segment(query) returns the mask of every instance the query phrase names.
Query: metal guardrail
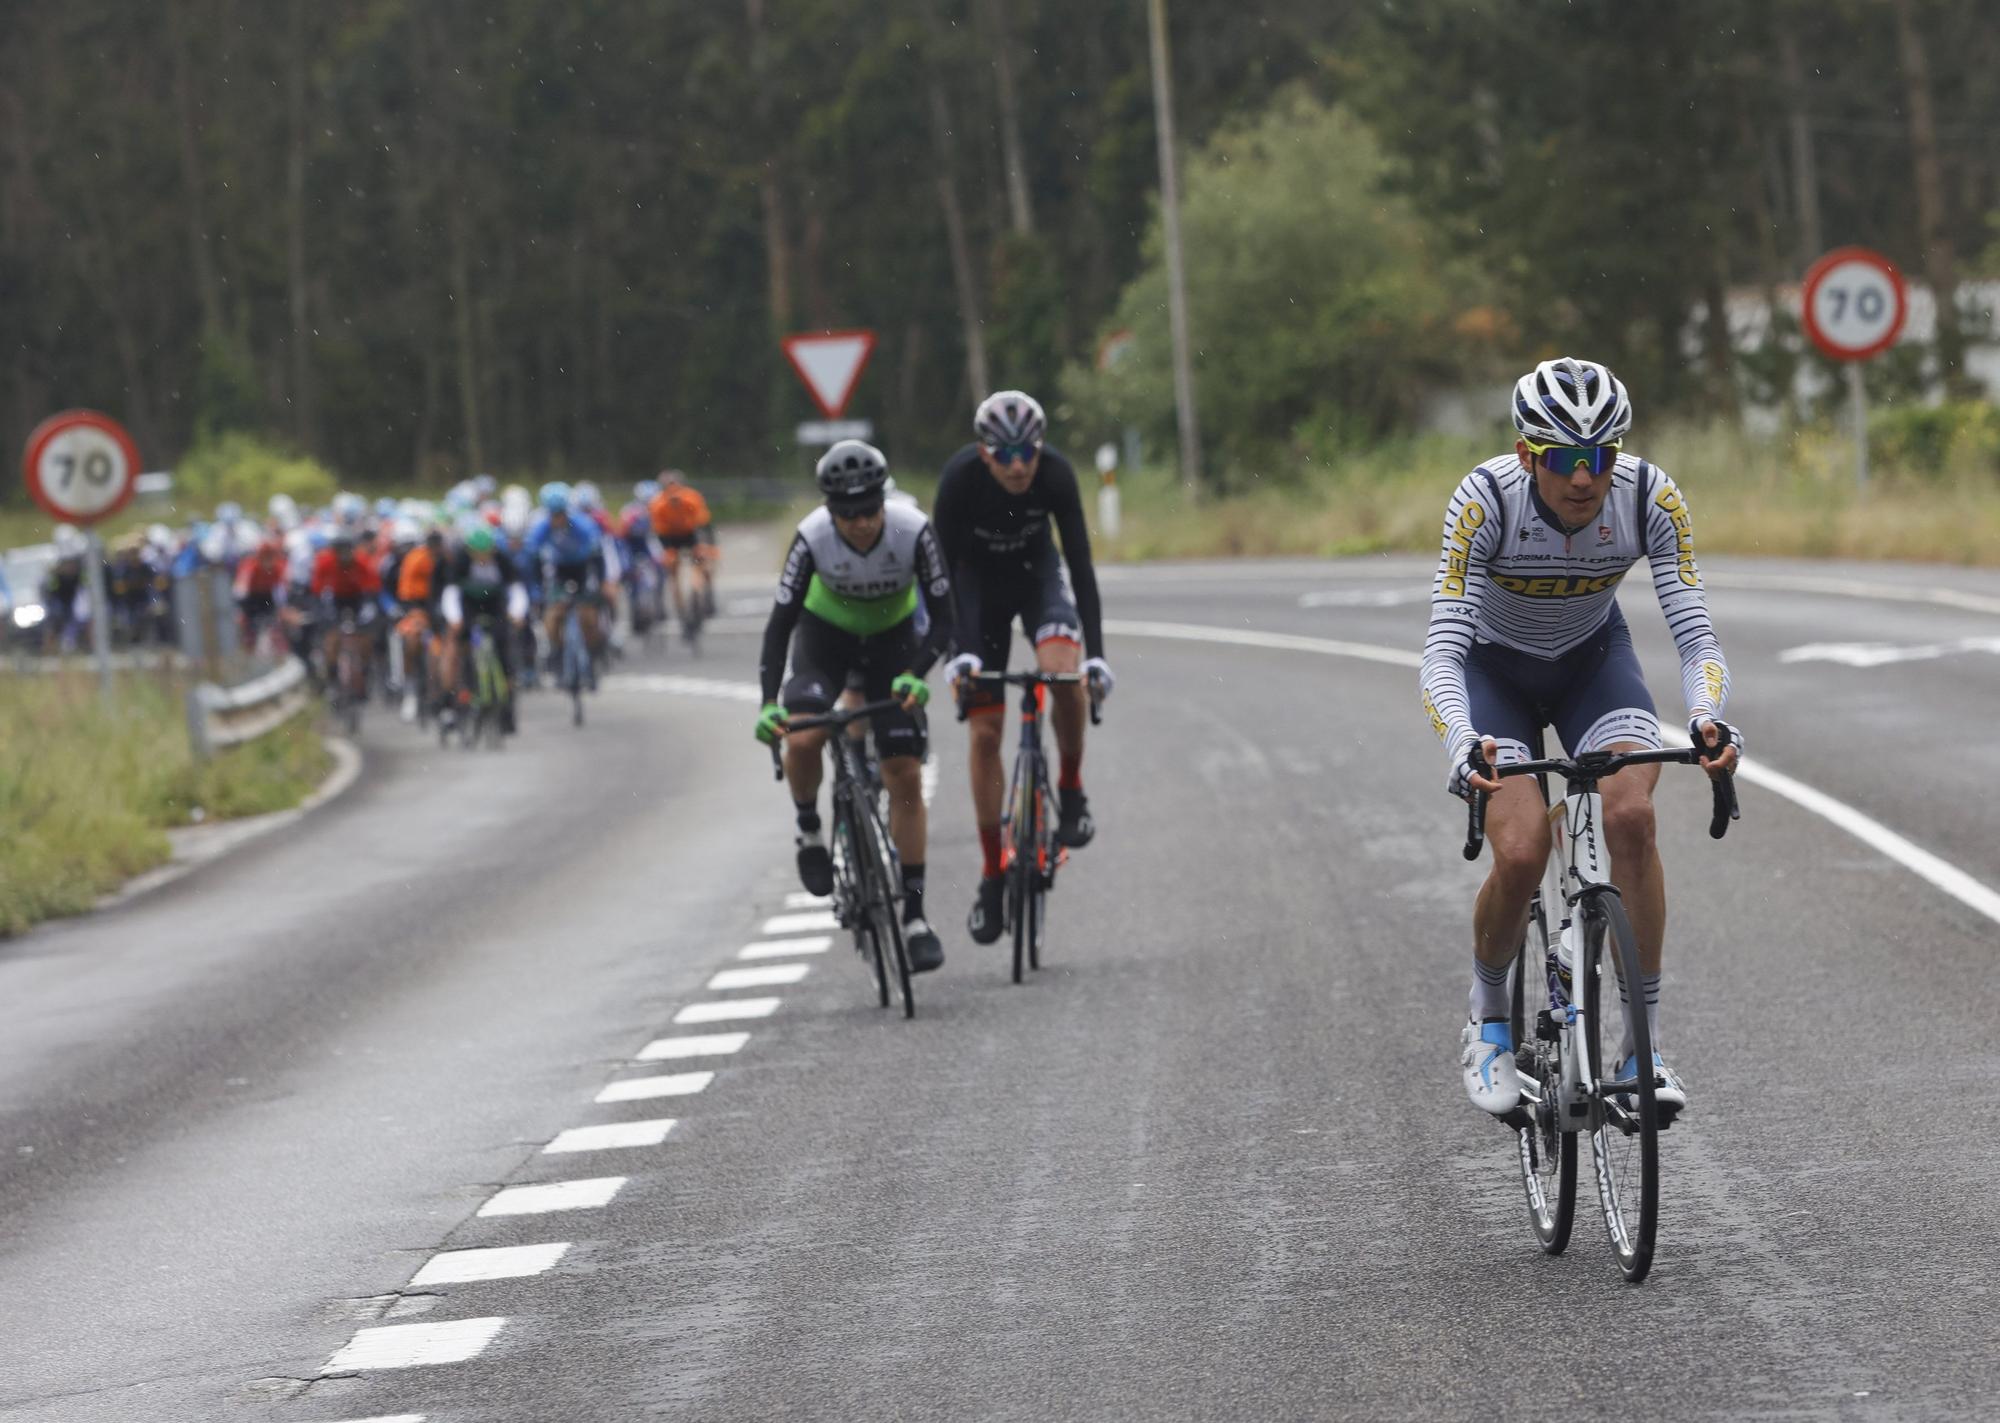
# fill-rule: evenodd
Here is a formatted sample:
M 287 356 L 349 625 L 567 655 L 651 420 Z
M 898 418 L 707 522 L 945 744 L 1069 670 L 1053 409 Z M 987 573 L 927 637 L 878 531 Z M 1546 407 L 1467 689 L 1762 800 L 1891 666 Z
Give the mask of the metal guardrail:
M 226 688 L 209 683 L 199 683 L 188 692 L 187 715 L 191 742 L 198 758 L 207 760 L 216 750 L 242 744 L 268 733 L 305 708 L 313 696 L 303 665 L 295 659 L 287 659 L 283 665 L 236 687 Z

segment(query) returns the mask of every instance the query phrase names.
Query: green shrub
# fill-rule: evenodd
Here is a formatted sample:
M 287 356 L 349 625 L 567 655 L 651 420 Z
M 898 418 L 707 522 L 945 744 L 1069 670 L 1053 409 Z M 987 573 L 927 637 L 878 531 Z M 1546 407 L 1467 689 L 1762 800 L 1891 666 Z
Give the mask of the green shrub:
M 202 441 L 181 458 L 175 469 L 175 496 L 184 506 L 203 511 L 224 500 L 235 500 L 254 512 L 259 511 L 270 497 L 284 492 L 304 506 L 325 503 L 339 488 L 336 475 L 312 459 L 292 453 L 249 433 L 233 431 Z
M 2000 470 L 2000 412 L 1985 401 L 1955 401 L 1932 406 L 1906 404 L 1875 412 L 1869 420 L 1870 460 L 1886 469 L 1933 480 L 1948 473 L 1961 476 L 1990 475 Z

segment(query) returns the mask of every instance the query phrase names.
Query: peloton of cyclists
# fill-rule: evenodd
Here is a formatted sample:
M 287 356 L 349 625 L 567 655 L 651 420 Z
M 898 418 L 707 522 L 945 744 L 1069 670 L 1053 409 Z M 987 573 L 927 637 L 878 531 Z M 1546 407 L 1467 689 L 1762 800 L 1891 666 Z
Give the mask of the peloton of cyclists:
M 1102 699 L 1116 683 L 1104 656 L 1101 607 L 1077 477 L 1068 458 L 1045 444 L 1046 420 L 1041 405 L 1023 392 L 1003 389 L 980 402 L 973 419 L 975 442 L 956 452 L 945 465 L 935 498 L 935 524 L 954 592 L 960 650 L 945 670 L 968 710 L 970 784 L 982 855 L 982 876 L 967 926 L 975 942 L 993 943 L 1002 933 L 1001 817 L 1005 788 L 1002 746 L 1003 691 L 964 680 L 976 671 L 1005 669 L 1016 621 L 1033 647 L 1041 672 L 1086 674 L 1090 694 Z M 1084 684 L 1050 687 L 1052 716 L 1058 750 L 1059 843 L 1074 848 L 1088 844 L 1095 832 L 1081 776 L 1087 710 Z
M 1497 779 L 1494 767 L 1526 760 L 1543 727 L 1552 725 L 1568 753 L 1660 748 L 1659 722 L 1615 594 L 1617 585 L 1638 559 L 1648 560 L 1656 595 L 1678 650 L 1691 738 L 1716 754 L 1702 761 L 1712 777 L 1734 769 L 1742 739 L 1722 720 L 1730 676 L 1706 606 L 1686 499 L 1666 472 L 1621 447 L 1633 419 L 1626 387 L 1602 364 L 1567 357 L 1543 362 L 1519 380 L 1512 397 L 1516 444 L 1468 473 L 1447 505 L 1421 676 L 1424 707 L 1452 762 L 1448 788 L 1455 794 L 1488 793 L 1486 836 L 1494 857 L 1473 913 L 1474 968 L 1460 1050 L 1463 1083 L 1473 1104 L 1500 1115 L 1517 1105 L 1521 1090 L 1509 1020 L 1509 973 L 1551 845 L 1544 804 L 1532 778 Z M 1666 898 L 1651 804 L 1659 766 L 1630 766 L 1600 783 L 1612 874 L 1638 939 L 1660 1108 L 1671 1115 L 1686 1107 L 1686 1087 L 1656 1050 Z M 1634 1075 L 1629 1031 L 1617 1077 Z

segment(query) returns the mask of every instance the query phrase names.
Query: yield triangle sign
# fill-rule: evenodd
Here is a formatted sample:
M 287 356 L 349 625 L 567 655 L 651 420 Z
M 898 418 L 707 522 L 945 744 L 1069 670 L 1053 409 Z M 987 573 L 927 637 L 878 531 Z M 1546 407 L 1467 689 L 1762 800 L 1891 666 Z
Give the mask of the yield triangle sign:
M 793 335 L 783 339 L 784 352 L 824 415 L 830 420 L 840 418 L 875 345 L 875 333 L 869 329 Z

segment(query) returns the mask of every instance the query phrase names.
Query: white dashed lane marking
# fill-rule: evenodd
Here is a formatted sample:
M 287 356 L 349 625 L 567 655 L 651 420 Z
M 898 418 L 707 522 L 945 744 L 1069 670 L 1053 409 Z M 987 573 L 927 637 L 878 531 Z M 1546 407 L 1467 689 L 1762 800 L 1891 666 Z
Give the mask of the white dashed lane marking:
M 716 1074 L 708 1071 L 614 1081 L 599 1092 L 594 1100 L 598 1104 L 655 1099 L 660 1097 L 693 1095 L 706 1089 Z
M 446 1251 L 433 1256 L 408 1283 L 411 1289 L 434 1285 L 519 1278 L 542 1274 L 558 1263 L 571 1247 L 568 1242 L 524 1246 Z
M 793 891 L 785 894 L 784 905 L 786 910 L 791 911 L 820 908 L 825 908 L 830 902 L 829 897 L 804 891 Z
M 767 936 L 782 936 L 794 934 L 809 934 L 829 931 L 838 927 L 838 922 L 832 911 L 823 910 L 780 915 L 770 918 L 763 924 L 761 932 Z
M 625 1177 L 607 1177 L 547 1184 L 509 1187 L 501 1189 L 478 1210 L 478 1217 L 491 1217 L 542 1213 L 568 1210 L 601 1208 L 612 1200 L 625 1183 Z
M 692 1024 L 769 1017 L 776 1009 L 781 1001 L 773 996 L 692 1004 L 685 1007 L 676 1014 L 673 1020 L 676 1024 Z
M 320 1372 L 327 1374 L 456 1363 L 478 1356 L 507 1323 L 502 1316 L 456 1321 L 383 1326 L 358 1331 L 347 1345 L 333 1355 Z
M 361 1419 L 341 1420 L 341 1423 L 426 1423 L 427 1414 L 399 1414 L 397 1415 L 379 1415 Z
M 638 1055 L 637 1061 L 647 1062 L 735 1054 L 748 1042 L 750 1035 L 746 1032 L 729 1032 L 720 1034 L 696 1035 L 658 1039 L 648 1044 Z
M 675 1119 L 656 1119 L 568 1129 L 560 1133 L 543 1148 L 543 1154 L 551 1154 L 657 1146 L 663 1142 L 676 1123 Z
M 833 942 L 830 936 L 817 936 L 774 940 L 750 944 L 741 949 L 736 957 L 741 960 L 754 960 L 819 954 L 826 952 Z
M 803 963 L 792 963 L 728 969 L 717 972 L 707 983 L 708 990 L 717 991 L 796 984 L 808 974 L 811 965 Z

